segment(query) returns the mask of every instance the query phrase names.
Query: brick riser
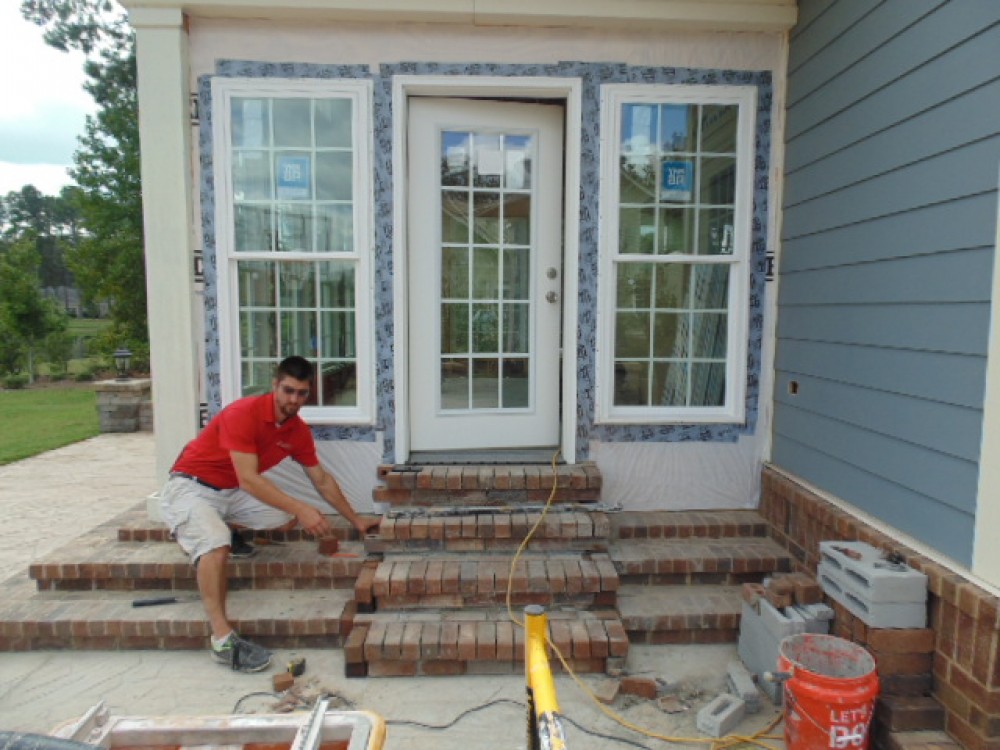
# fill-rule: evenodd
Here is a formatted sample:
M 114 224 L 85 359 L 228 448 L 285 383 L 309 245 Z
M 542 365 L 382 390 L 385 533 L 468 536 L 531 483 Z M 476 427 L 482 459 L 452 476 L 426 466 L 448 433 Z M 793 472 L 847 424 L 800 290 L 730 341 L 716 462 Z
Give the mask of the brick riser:
M 111 591 L 172 590 L 189 591 L 197 588 L 194 568 L 187 561 L 171 563 L 159 562 L 111 563 L 107 562 L 39 563 L 29 567 L 29 576 L 35 580 L 39 590 L 68 591 L 106 590 Z M 302 542 L 296 549 L 285 547 L 280 554 L 293 555 L 299 559 L 279 560 L 277 555 L 260 554 L 247 560 L 230 560 L 229 590 L 257 589 L 301 589 L 352 588 L 362 567 L 363 559 L 357 556 L 348 558 L 321 558 L 315 552 L 315 543 Z
M 355 588 L 355 598 L 361 608 L 381 610 L 423 608 L 458 609 L 465 607 L 487 607 L 504 603 L 509 586 L 513 605 L 571 606 L 583 609 L 614 606 L 618 580 L 614 567 L 607 555 L 596 555 L 590 559 L 577 556 L 547 557 L 521 557 L 512 569 L 513 557 L 471 560 L 466 556 L 427 560 L 386 560 L 362 572 Z
M 607 551 L 611 524 L 607 513 L 551 510 L 543 518 L 542 513 L 512 510 L 505 512 L 471 511 L 461 516 L 440 512 L 388 514 L 381 525 L 378 539 L 365 541 L 365 550 L 376 553 L 397 552 L 475 552 L 514 551 L 537 524 L 537 528 L 529 541 L 527 550 L 548 551 Z
M 559 465 L 554 469 L 548 465 L 530 465 L 492 466 L 482 465 L 379 467 L 379 478 L 385 483 L 373 491 L 373 500 L 399 506 L 413 505 L 422 506 L 517 505 L 529 503 L 544 503 L 550 498 L 554 484 L 556 488 L 555 502 L 589 503 L 599 500 L 602 481 L 600 472 L 592 461 L 574 465 Z
M 347 676 L 433 676 L 475 674 L 515 674 L 524 672 L 524 631 L 508 619 L 505 611 L 493 610 L 486 612 L 467 612 L 446 616 L 439 622 L 376 619 L 378 615 L 360 615 L 345 646 L 345 662 Z M 550 638 L 573 670 L 580 673 L 603 673 L 612 667 L 621 668 L 628 653 L 628 640 L 623 628 L 612 612 L 605 616 L 553 613 L 549 623 Z M 563 672 L 561 663 L 550 653 L 550 660 L 554 671 Z

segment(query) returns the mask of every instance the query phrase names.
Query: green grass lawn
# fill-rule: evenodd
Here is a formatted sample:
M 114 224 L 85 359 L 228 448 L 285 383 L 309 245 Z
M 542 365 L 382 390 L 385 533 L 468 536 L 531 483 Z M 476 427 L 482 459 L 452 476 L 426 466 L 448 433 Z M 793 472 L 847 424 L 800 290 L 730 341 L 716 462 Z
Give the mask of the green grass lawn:
M 92 387 L 50 387 L 34 389 L 0 391 L 0 466 L 97 435 L 99 431 L 99 421 L 96 406 L 96 395 Z

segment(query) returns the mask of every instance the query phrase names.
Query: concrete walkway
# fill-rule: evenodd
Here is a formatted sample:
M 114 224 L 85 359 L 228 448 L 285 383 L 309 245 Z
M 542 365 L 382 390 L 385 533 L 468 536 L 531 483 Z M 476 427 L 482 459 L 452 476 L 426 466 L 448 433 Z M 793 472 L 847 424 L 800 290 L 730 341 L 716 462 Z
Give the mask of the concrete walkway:
M 99 700 L 105 700 L 114 715 L 208 715 L 273 711 L 279 696 L 269 695 L 272 676 L 293 656 L 305 656 L 308 670 L 301 680 L 305 701 L 323 692 L 341 696 L 345 704 L 376 712 L 390 722 L 386 750 L 431 747 L 439 748 L 525 748 L 524 709 L 506 702 L 472 713 L 449 729 L 438 731 L 396 723 L 404 720 L 438 725 L 448 723 L 464 711 L 497 700 L 524 702 L 524 680 L 514 677 L 345 679 L 341 650 L 277 651 L 272 669 L 256 675 L 234 674 L 211 662 L 206 651 L 46 652 L 0 653 L 0 729 L 43 733 L 83 712 Z M 155 490 L 153 438 L 148 434 L 112 435 L 108 434 L 0 468 L 0 505 L 6 517 L 0 532 L 0 578 L 25 575 L 30 562 L 141 501 Z M 631 648 L 629 670 L 660 678 L 679 686 L 678 694 L 691 707 L 681 714 L 665 714 L 652 702 L 620 697 L 613 707 L 635 724 L 669 736 L 698 736 L 693 723 L 697 710 L 723 690 L 725 664 L 736 654 L 733 645 Z M 598 710 L 568 676 L 558 676 L 557 687 L 562 713 L 591 730 L 628 739 L 650 748 L 680 746 L 644 737 L 618 726 Z M 567 728 L 571 750 L 600 750 L 628 745 L 587 735 L 571 726 Z M 765 702 L 765 712 L 742 723 L 740 733 L 749 733 L 766 724 L 777 712 Z M 595 687 L 605 678 L 588 676 L 584 683 Z

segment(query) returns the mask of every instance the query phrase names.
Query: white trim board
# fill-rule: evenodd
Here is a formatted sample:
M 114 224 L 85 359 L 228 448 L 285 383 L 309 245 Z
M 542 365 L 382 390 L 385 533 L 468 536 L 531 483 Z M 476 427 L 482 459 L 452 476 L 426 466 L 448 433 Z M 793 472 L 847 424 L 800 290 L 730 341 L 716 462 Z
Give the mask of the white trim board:
M 395 404 L 395 462 L 402 463 L 409 458 L 409 390 L 404 375 L 408 370 L 407 284 L 406 141 L 409 96 L 463 97 L 488 95 L 499 98 L 531 97 L 564 100 L 566 109 L 564 217 L 563 260 L 563 345 L 562 378 L 563 400 L 560 447 L 566 463 L 575 463 L 576 445 L 577 356 L 576 349 L 578 311 L 579 201 L 581 147 L 580 134 L 582 111 L 582 82 L 579 78 L 539 77 L 510 78 L 487 76 L 394 76 L 392 98 L 393 124 L 393 197 L 393 276 Z

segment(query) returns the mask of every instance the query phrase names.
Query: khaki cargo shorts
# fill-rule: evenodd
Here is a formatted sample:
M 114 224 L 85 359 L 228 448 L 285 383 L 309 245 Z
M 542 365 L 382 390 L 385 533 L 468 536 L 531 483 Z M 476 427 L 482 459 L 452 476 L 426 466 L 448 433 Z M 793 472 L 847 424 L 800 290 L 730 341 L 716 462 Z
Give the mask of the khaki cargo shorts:
M 256 530 L 274 529 L 287 525 L 295 517 L 264 503 L 241 489 L 215 490 L 186 477 L 175 476 L 168 479 L 160 493 L 160 507 L 164 519 L 177 541 L 194 563 L 208 551 L 231 545 L 231 532 L 229 524 Z

